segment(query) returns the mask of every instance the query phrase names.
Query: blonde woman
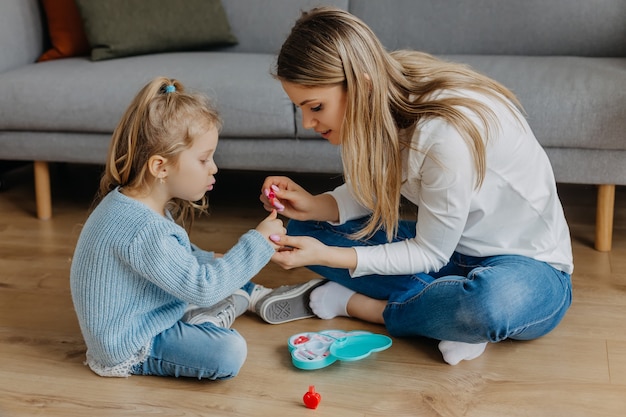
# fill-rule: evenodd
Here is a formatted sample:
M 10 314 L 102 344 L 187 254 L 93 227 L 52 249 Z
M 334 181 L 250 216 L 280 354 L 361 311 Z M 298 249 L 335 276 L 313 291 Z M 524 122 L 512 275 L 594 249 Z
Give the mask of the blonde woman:
M 333 8 L 319 8 L 303 13 L 283 45 L 277 59 L 275 75 L 294 104 L 302 110 L 304 128 L 313 129 L 331 143 L 340 146 L 346 183 L 331 192 L 313 196 L 287 177 L 269 176 L 263 184 L 261 199 L 266 209 L 280 208 L 289 219 L 288 234 L 274 239 L 285 248 L 272 259 L 285 268 L 308 266 L 329 281 L 310 293 L 310 307 L 319 318 L 349 316 L 384 325 L 392 336 L 422 336 L 437 339 L 445 361 L 451 364 L 481 356 L 487 344 L 509 339 L 528 340 L 547 334 L 560 322 L 571 302 L 572 253 L 568 227 L 562 210 L 549 160 L 523 117 L 515 96 L 504 86 L 463 66 L 414 51 L 387 52 L 373 33 L 362 21 L 345 11 Z M 417 205 L 417 221 L 400 218 L 401 196 Z
M 247 346 L 242 336 L 230 327 L 237 316 L 247 311 L 255 312 L 270 323 L 279 323 L 306 315 L 308 307 L 296 304 L 315 282 L 271 290 L 250 281 L 270 260 L 278 247 L 268 237 L 286 232 L 274 211 L 255 228 L 247 231 L 225 255 L 205 251 L 191 243 L 188 234 L 195 213 L 204 211 L 207 207 L 206 193 L 214 188 L 217 169 L 214 159 L 221 122 L 217 112 L 205 96 L 186 91 L 178 80 L 159 77 L 142 88 L 129 106 L 114 132 L 100 190 L 98 203 L 83 227 L 73 257 L 70 276 L 72 298 L 87 348 L 87 365 L 100 376 L 126 377 L 133 374 L 220 379 L 233 378 L 246 360 Z

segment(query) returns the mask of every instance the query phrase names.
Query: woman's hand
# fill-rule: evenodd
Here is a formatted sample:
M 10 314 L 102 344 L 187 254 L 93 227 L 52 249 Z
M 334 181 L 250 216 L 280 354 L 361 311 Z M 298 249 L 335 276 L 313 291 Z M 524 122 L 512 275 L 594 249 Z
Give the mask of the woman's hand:
M 274 239 L 286 233 L 286 229 L 284 228 L 282 220 L 277 218 L 277 213 L 274 208 L 269 215 L 256 227 L 256 230 L 264 236 L 271 242 L 275 249 L 279 249 L 282 245 L 279 243 L 275 243 Z
M 327 194 L 313 195 L 287 177 L 277 176 L 267 177 L 263 184 L 260 197 L 265 209 L 269 211 L 276 209 L 283 215 L 289 218 L 302 221 L 310 220 L 327 221 L 339 221 L 339 214 L 337 204 L 333 197 Z
M 356 252 L 353 248 L 331 247 L 326 245 L 313 237 L 305 236 L 294 236 L 283 235 L 279 236 L 272 236 L 272 241 L 283 246 L 272 256 L 271 260 L 285 269 L 290 269 L 303 266 L 316 265 L 320 265 L 338 268 L 352 269 L 356 268 L 357 262 L 357 257 Z
M 266 178 L 263 184 L 260 199 L 263 204 L 265 209 L 269 211 L 273 209 L 279 210 L 281 214 L 287 217 L 299 220 L 306 220 L 310 219 L 310 213 L 315 210 L 314 196 L 309 193 L 303 188 L 287 177 L 274 176 Z

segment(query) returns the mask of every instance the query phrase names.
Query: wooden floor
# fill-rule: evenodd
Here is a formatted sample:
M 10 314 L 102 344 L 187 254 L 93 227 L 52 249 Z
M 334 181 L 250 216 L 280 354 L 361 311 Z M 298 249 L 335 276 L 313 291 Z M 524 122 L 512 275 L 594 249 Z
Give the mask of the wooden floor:
M 156 377 L 104 378 L 96 376 L 83 364 L 85 348 L 73 310 L 68 282 L 72 251 L 95 190 L 99 167 L 60 165 L 52 169 L 54 218 L 48 222 L 34 219 L 32 176 L 28 167 L 13 174 L 8 181 L 9 189 L 0 191 L 0 417 L 25 416 L 315 416 L 475 416 L 479 417 L 526 416 L 626 416 L 626 189 L 618 187 L 613 252 L 603 254 L 592 249 L 595 191 L 593 186 L 560 185 L 560 192 L 571 228 L 575 256 L 574 303 L 560 326 L 547 336 L 532 342 L 505 341 L 488 347 L 483 357 L 451 367 L 443 362 L 434 341 L 394 339 L 392 348 L 356 362 L 336 363 L 324 369 L 304 372 L 292 366 L 287 348 L 287 337 L 299 332 L 332 329 L 386 332 L 381 327 L 345 318 L 327 321 L 311 319 L 273 326 L 267 325 L 254 316 L 242 316 L 234 325 L 248 341 L 249 356 L 240 374 L 233 380 L 218 382 Z M 191 239 L 204 248 L 225 252 L 245 230 L 255 226 L 265 215 L 257 199 L 264 174 L 221 172 L 211 198 L 212 216 L 198 222 Z M 307 280 L 315 276 L 305 269 L 286 272 L 270 264 L 255 280 L 270 287 Z M 320 192 L 339 181 L 329 176 L 304 176 L 298 178 Z M 311 384 L 323 397 L 318 410 L 305 409 L 301 398 Z

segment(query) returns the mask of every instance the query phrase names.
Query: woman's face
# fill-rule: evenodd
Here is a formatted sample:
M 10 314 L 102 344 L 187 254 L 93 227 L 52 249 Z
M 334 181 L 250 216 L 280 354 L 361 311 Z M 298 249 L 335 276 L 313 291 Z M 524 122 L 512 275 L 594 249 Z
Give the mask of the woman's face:
M 338 85 L 327 87 L 305 87 L 298 84 L 282 81 L 282 87 L 293 103 L 301 109 L 303 118 L 303 127 L 307 129 L 313 129 L 332 144 L 337 145 L 341 144 L 341 131 L 345 115 L 347 95 L 342 85 Z

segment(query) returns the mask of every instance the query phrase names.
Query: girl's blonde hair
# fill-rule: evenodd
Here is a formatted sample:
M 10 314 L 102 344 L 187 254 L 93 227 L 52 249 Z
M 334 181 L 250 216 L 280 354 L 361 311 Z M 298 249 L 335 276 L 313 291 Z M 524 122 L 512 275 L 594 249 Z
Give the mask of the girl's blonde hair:
M 486 170 L 485 153 L 486 139 L 481 138 L 481 127 L 488 134 L 497 124 L 494 114 L 487 106 L 474 99 L 436 95 L 440 91 L 465 89 L 483 93 L 503 102 L 513 111 L 514 104 L 521 108 L 513 93 L 500 84 L 460 64 L 445 62 L 425 53 L 413 51 L 387 52 L 372 30 L 358 18 L 343 10 L 332 7 L 320 7 L 304 13 L 296 22 L 278 55 L 274 75 L 277 79 L 307 87 L 343 86 L 347 95 L 346 113 L 341 134 L 341 152 L 344 174 L 355 192 L 355 197 L 364 206 L 372 210 L 372 216 L 364 228 L 352 237 L 359 238 L 370 236 L 381 228 L 385 230 L 389 241 L 396 235 L 400 214 L 402 175 L 401 151 L 411 145 L 411 137 L 418 121 L 441 117 L 456 127 L 471 149 L 477 173 L 477 187 L 481 186 Z M 480 118 L 481 124 L 477 125 L 461 108 L 469 109 Z M 400 134 L 401 129 L 406 129 L 406 134 Z
M 157 155 L 167 159 L 167 163 L 176 166 L 179 155 L 182 151 L 192 146 L 194 139 L 203 134 L 212 127 L 221 130 L 222 123 L 218 113 L 206 96 L 186 91 L 183 85 L 178 80 L 158 76 L 142 88 L 132 101 L 114 131 L 109 150 L 104 174 L 101 179 L 98 200 L 117 187 L 123 187 L 129 190 L 143 192 L 156 180 L 149 177 L 148 162 L 152 156 Z M 168 208 L 177 222 L 188 228 L 191 226 L 196 211 L 203 212 L 209 207 L 206 196 L 197 203 L 173 198 Z

